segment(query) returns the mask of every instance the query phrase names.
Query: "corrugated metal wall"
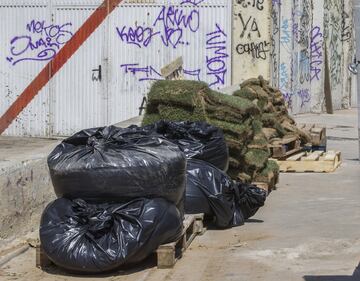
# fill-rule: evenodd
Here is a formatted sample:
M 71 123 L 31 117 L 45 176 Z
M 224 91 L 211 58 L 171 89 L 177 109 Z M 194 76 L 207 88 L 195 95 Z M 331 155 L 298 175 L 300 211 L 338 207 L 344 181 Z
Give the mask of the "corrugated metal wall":
M 291 0 L 287 1 L 241 0 L 127 0 L 110 15 L 21 113 L 4 133 L 8 135 L 29 136 L 58 136 L 69 135 L 82 128 L 105 125 L 118 122 L 138 115 L 140 105 L 152 82 L 161 78 L 160 69 L 165 65 L 179 56 L 183 56 L 185 76 L 189 79 L 205 81 L 215 89 L 229 86 L 260 74 L 272 81 L 273 85 L 281 89 L 292 113 L 315 112 L 324 111 L 325 99 L 324 92 L 325 50 L 329 57 L 333 109 L 346 108 L 356 103 L 355 81 L 346 68 L 353 58 L 354 50 L 351 1 L 341 0 Z M 104 0 L 1 0 L 0 5 L 0 52 L 1 56 L 0 71 L 0 116 L 4 113 L 42 69 L 59 51 L 84 22 Z
M 69 135 L 83 128 L 102 126 L 108 124 L 107 115 L 107 94 L 103 89 L 103 84 L 107 82 L 106 77 L 99 79 L 97 70 L 102 64 L 103 51 L 106 43 L 104 39 L 105 28 L 103 23 L 69 60 L 58 74 L 53 78 L 52 82 L 51 97 L 52 106 L 50 111 L 53 119 L 51 123 L 53 126 L 52 134 L 56 136 L 63 135 Z M 64 5 L 57 5 L 53 7 L 54 21 L 64 24 L 71 23 L 70 30 L 76 31 L 93 12 L 97 8 L 94 6 L 78 6 Z
M 148 91 L 149 87 L 154 80 L 161 79 L 160 74 L 161 68 L 181 55 L 184 61 L 185 78 L 189 79 L 205 81 L 211 84 L 213 88 L 222 88 L 231 84 L 231 17 L 229 17 L 231 6 L 226 0 L 218 1 L 180 1 L 157 1 L 145 6 L 141 4 L 124 4 L 121 9 L 116 9 L 110 16 L 108 24 L 110 45 L 108 56 L 109 94 L 109 122 L 113 123 L 137 115 L 143 97 Z M 183 18 L 173 18 L 172 13 L 182 14 Z M 191 4 L 190 2 L 201 3 L 197 5 Z M 178 22 L 173 24 L 171 21 Z
M 15 100 L 46 64 L 46 57 L 52 54 L 40 46 L 41 35 L 37 32 L 45 26 L 51 23 L 50 14 L 45 1 L 0 1 L 0 52 L 1 56 L 0 71 L 0 115 L 4 113 Z M 49 87 L 45 87 L 21 114 L 17 118 L 5 132 L 9 135 L 31 135 L 42 136 L 49 135 Z M 41 23 L 36 21 L 41 18 Z
M 47 136 L 60 136 L 69 135 L 82 128 L 105 125 L 118 122 L 138 115 L 142 100 L 154 80 L 161 79 L 160 69 L 179 56 L 183 56 L 185 76 L 189 79 L 207 81 L 214 89 L 231 85 L 231 16 L 231 3 L 225 0 L 191 0 L 187 1 L 145 0 L 128 0 L 115 10 L 68 61 L 41 92 L 10 126 L 4 133 L 8 135 Z M 15 99 L 103 1 L 87 1 L 81 0 L 25 1 L 15 0 L 0 3 L 1 29 L 1 53 L 9 57 L 7 63 L 0 63 L 0 91 L 7 94 L 0 97 L 0 115 L 4 113 Z M 23 35 L 25 39 L 16 39 Z

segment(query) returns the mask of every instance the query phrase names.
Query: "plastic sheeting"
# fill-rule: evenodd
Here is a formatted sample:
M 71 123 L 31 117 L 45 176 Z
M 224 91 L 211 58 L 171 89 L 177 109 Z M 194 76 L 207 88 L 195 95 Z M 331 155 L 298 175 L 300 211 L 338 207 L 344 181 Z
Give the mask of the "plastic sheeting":
M 241 183 L 239 182 L 240 183 L 236 183 L 237 188 L 239 191 L 239 196 L 238 203 L 243 214 L 245 219 L 247 219 L 255 215 L 257 211 L 258 211 L 260 207 L 264 206 L 267 196 L 267 192 L 263 189 L 256 187 L 258 186 Z
M 177 122 L 159 121 L 152 125 L 148 125 L 143 129 L 155 132 L 163 136 L 170 141 L 178 145 L 183 152 L 185 153 L 187 158 L 193 158 L 203 160 L 212 164 L 222 170 L 226 171 L 228 167 L 229 157 L 228 148 L 224 138 L 223 132 L 217 128 L 204 122 L 191 122 L 187 121 L 181 122 Z
M 87 273 L 95 273 L 104 272 L 115 269 L 122 265 L 141 261 L 149 255 L 162 244 L 174 241 L 182 234 L 182 220 L 178 211 L 174 205 L 163 199 L 137 199 L 125 204 L 89 204 L 82 200 L 71 200 L 62 198 L 56 200 L 48 205 L 42 216 L 40 230 L 40 238 L 43 249 L 49 258 L 57 265 L 68 270 Z
M 200 160 L 193 160 L 188 160 L 187 169 L 186 200 L 185 198 L 185 212 L 190 214 L 203 213 L 209 217 L 214 218 L 216 226 L 223 228 L 244 225 L 244 220 L 254 216 L 257 211 L 264 205 L 267 195 L 266 191 L 254 185 L 234 181 L 222 171 L 210 164 Z
M 212 165 L 203 161 L 194 159 L 188 160 L 187 171 L 186 197 L 185 202 L 185 212 L 190 214 L 203 213 L 207 216 L 214 217 L 216 226 L 222 228 L 237 226 L 244 224 L 244 218 L 240 208 L 237 203 L 238 196 L 237 191 L 237 187 L 234 183 L 224 172 Z
M 57 197 L 64 197 L 72 199 L 81 198 L 88 201 L 99 202 L 113 200 L 125 201 L 140 197 L 161 197 L 177 204 L 182 200 L 185 190 L 185 179 L 186 159 L 184 155 L 176 145 L 157 135 L 150 135 L 141 128 L 135 127 L 125 129 L 112 126 L 108 127 L 98 128 L 84 130 L 65 140 L 52 151 L 48 158 L 48 163 L 51 177 Z

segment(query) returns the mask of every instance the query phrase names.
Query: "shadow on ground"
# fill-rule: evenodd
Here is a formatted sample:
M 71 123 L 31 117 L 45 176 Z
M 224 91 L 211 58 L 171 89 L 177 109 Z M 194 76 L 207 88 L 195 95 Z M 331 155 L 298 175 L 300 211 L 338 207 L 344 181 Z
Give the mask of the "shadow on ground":
M 114 276 L 125 276 L 129 275 L 146 270 L 151 268 L 156 267 L 156 255 L 154 254 L 145 259 L 142 263 L 135 265 L 127 265 L 122 267 L 124 268 L 115 269 L 111 271 L 105 273 L 97 274 L 87 274 L 76 272 L 65 270 L 53 264 L 48 267 L 42 269 L 49 274 L 58 276 L 71 277 L 76 277 L 96 279 L 101 279 Z
M 306 281 L 360 281 L 360 262 L 358 266 L 355 270 L 352 276 L 311 276 L 305 276 L 302 278 Z

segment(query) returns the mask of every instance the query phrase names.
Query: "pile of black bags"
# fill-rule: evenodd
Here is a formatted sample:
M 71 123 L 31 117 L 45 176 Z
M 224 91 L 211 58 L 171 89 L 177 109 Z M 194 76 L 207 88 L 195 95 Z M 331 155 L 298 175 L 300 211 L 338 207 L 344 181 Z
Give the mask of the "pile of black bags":
M 162 244 L 174 241 L 182 234 L 184 212 L 190 214 L 204 213 L 219 229 L 242 225 L 246 219 L 254 215 L 266 200 L 267 193 L 255 186 L 233 181 L 226 173 L 229 161 L 229 153 L 222 131 L 204 122 L 172 122 L 160 121 L 154 124 L 143 127 L 131 126 L 125 129 L 114 126 L 84 130 L 65 140 L 55 148 L 48 158 L 48 165 L 55 192 L 59 198 L 47 206 L 43 213 L 40 228 L 40 239 L 45 253 L 57 265 L 68 270 L 86 273 L 96 273 L 110 271 L 123 265 L 136 263 L 146 258 Z
M 224 171 L 228 170 L 229 158 L 229 154 L 227 145 L 224 138 L 223 132 L 217 128 L 204 122 L 191 122 L 187 121 L 181 122 L 174 122 L 160 121 L 144 127 L 144 130 L 156 133 L 161 135 L 178 146 L 185 154 L 188 159 L 199 159 L 208 162 Z
M 220 228 L 225 228 L 242 225 L 245 220 L 253 216 L 259 208 L 263 206 L 267 195 L 266 191 L 255 186 L 240 182 L 233 181 L 226 173 L 229 160 L 228 148 L 222 130 L 203 122 L 171 122 L 162 120 L 150 125 L 143 127 L 145 131 L 157 134 L 178 145 L 185 154 L 187 158 L 187 173 L 185 208 L 185 212 L 191 214 L 204 213 L 206 217 L 214 221 L 215 225 Z
M 221 170 L 210 164 L 200 160 L 188 160 L 187 165 L 187 177 L 185 207 L 186 213 L 191 214 L 203 213 L 214 220 L 215 225 L 220 228 L 224 228 L 243 225 L 246 219 L 250 218 L 257 212 L 260 207 L 264 206 L 267 195 L 266 191 L 255 186 L 239 182 L 235 182 Z
M 156 134 L 152 134 L 137 127 L 123 129 L 111 126 L 109 127 L 84 130 L 65 140 L 55 148 L 48 158 L 50 173 L 56 194 L 60 198 L 49 204 L 42 216 L 40 231 L 40 239 L 45 252 L 54 263 L 68 270 L 90 273 L 96 273 L 111 270 L 123 265 L 138 262 L 150 255 L 159 245 L 176 240 L 182 234 L 182 216 L 179 210 L 183 210 L 185 187 L 186 159 L 179 147 Z

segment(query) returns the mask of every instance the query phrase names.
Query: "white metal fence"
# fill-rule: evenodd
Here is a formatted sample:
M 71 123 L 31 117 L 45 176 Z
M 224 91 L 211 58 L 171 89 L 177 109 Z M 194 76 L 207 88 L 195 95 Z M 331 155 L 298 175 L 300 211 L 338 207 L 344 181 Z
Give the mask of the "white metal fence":
M 139 112 L 139 107 L 143 98 L 152 82 L 160 78 L 160 68 L 179 56 L 183 56 L 186 78 L 208 82 L 213 88 L 220 88 L 231 85 L 231 2 L 226 0 L 187 0 L 167 1 L 163 0 L 143 1 L 129 0 L 119 6 L 100 26 L 22 112 L 4 133 L 8 135 L 27 136 L 58 136 L 69 135 L 82 128 L 100 126 L 118 122 L 136 116 Z M 102 1 L 73 1 L 67 0 L 39 1 L 1 0 L 0 5 L 0 52 L 2 61 L 0 67 L 0 115 L 2 115 L 42 69 L 66 43 Z

